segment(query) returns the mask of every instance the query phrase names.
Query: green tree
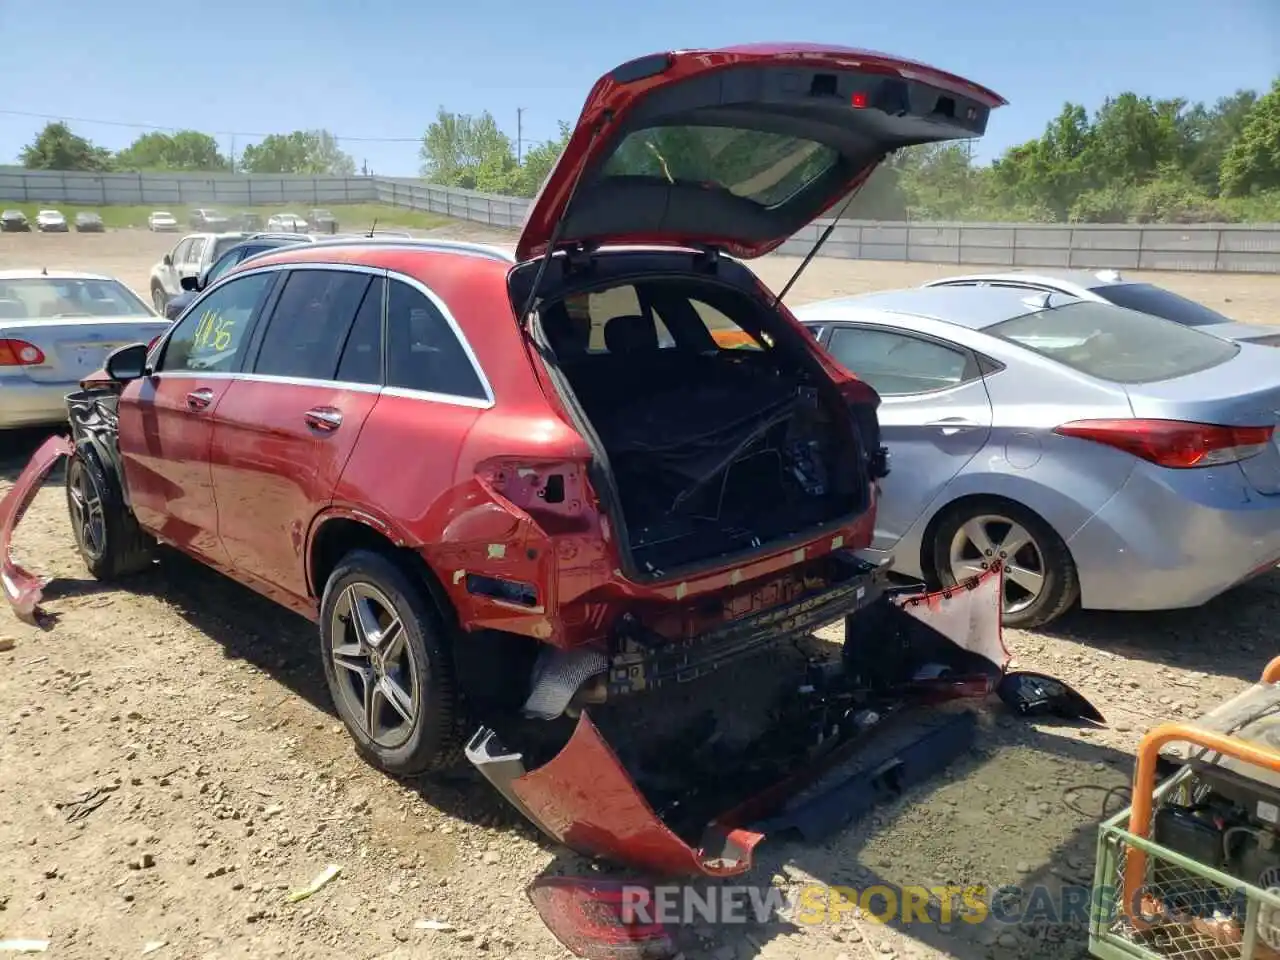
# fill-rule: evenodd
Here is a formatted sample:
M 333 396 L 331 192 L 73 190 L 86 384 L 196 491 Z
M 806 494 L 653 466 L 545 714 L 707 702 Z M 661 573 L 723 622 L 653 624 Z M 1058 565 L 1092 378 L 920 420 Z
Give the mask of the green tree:
M 247 146 L 242 155 L 240 165 L 245 172 L 346 176 L 355 175 L 355 161 L 339 148 L 337 139 L 325 129 L 269 135 L 259 144 Z
M 112 166 L 112 157 L 107 149 L 93 144 L 88 140 L 73 133 L 65 123 L 51 122 L 45 126 L 32 142 L 22 149 L 19 158 L 23 166 L 29 169 L 72 171 L 109 171 Z
M 509 192 L 520 184 L 512 141 L 498 126 L 492 115 L 487 111 L 475 116 L 453 113 L 440 106 L 436 118 L 425 131 L 420 149 L 421 174 L 427 181 L 462 188 Z M 482 176 L 486 187 L 479 186 Z
M 1187 109 L 1182 118 L 1183 149 L 1184 157 L 1182 165 L 1188 175 L 1207 193 L 1216 194 L 1220 188 L 1220 170 L 1227 152 L 1240 135 L 1258 96 L 1253 90 L 1240 90 L 1230 96 L 1221 98 L 1211 107 L 1200 102 Z
M 117 169 L 131 171 L 165 170 L 188 171 L 225 171 L 230 169 L 229 160 L 219 152 L 217 141 L 210 135 L 192 130 L 183 130 L 171 135 L 159 132 L 146 133 L 139 137 L 128 147 L 116 153 L 115 162 Z
M 517 196 L 534 197 L 551 172 L 564 150 L 572 133 L 572 126 L 562 121 L 559 124 L 559 135 L 556 139 L 537 144 L 525 151 L 521 168 Z
M 1253 192 L 1271 189 L 1280 189 L 1280 77 L 1276 77 L 1270 90 L 1256 102 L 1250 110 L 1238 136 L 1226 151 L 1221 165 L 1220 180 L 1222 192 L 1229 196 L 1243 196 Z

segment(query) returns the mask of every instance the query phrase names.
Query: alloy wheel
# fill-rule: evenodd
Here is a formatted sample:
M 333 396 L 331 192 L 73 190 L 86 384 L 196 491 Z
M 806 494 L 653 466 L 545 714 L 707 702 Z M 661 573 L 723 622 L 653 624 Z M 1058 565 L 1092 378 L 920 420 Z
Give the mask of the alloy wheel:
M 349 714 L 372 742 L 385 749 L 396 749 L 409 739 L 421 706 L 413 653 L 407 639 L 403 620 L 388 597 L 378 588 L 367 582 L 356 582 L 346 587 L 334 608 L 330 628 L 330 650 L 340 693 Z
M 158 314 L 163 315 L 166 307 L 167 297 L 162 289 L 157 287 L 152 290 L 153 305 Z
M 949 559 L 951 572 L 957 582 L 982 573 L 997 561 L 1004 564 L 1004 585 L 1003 610 L 1006 614 L 1022 612 L 1036 602 L 1045 588 L 1046 570 L 1043 551 L 1030 532 L 1022 525 L 1006 517 L 995 515 L 981 515 L 969 519 L 954 533 L 949 546 Z
M 101 496 L 90 472 L 78 458 L 74 458 L 69 468 L 70 473 L 68 486 L 69 506 L 73 529 L 79 548 L 87 555 L 95 559 L 102 556 L 106 543 L 106 527 L 105 514 Z

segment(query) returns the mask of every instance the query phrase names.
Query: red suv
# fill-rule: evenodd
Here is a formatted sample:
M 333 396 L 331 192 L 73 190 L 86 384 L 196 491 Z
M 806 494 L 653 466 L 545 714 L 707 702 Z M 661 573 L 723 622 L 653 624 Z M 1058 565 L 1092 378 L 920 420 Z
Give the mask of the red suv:
M 80 552 L 96 577 L 115 578 L 149 564 L 153 539 L 173 546 L 317 622 L 324 666 L 336 707 L 362 753 L 387 772 L 412 775 L 441 768 L 464 746 L 462 719 L 515 705 L 526 718 L 580 717 L 573 738 L 551 764 L 585 774 L 614 799 L 634 791 L 581 707 L 689 680 L 738 657 L 853 613 L 878 595 L 876 571 L 853 556 L 871 542 L 877 478 L 885 473 L 873 390 L 840 369 L 739 259 L 764 255 L 859 186 L 890 151 L 908 144 L 981 135 L 1000 98 L 984 88 L 922 65 L 849 49 L 801 46 L 754 46 L 656 55 L 622 65 L 596 83 L 562 158 L 534 202 L 513 256 L 485 246 L 429 241 L 326 241 L 265 254 L 222 276 L 156 345 L 121 348 L 106 364 L 107 386 L 70 399 L 77 446 L 68 470 L 68 499 Z M 547 832 L 608 853 L 608 839 L 582 840 L 580 826 L 611 804 L 554 787 L 536 797 L 521 793 L 519 760 L 485 727 L 466 746 L 471 759 Z M 22 592 L 10 566 L 7 590 Z

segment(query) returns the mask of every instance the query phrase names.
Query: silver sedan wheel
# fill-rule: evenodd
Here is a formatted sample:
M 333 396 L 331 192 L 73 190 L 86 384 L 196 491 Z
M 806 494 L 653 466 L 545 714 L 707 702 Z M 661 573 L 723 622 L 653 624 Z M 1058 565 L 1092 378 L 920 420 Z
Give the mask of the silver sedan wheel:
M 105 547 L 106 535 L 106 522 L 101 496 L 89 471 L 78 458 L 73 458 L 69 467 L 70 474 L 68 488 L 71 520 L 77 543 L 84 554 L 94 559 L 101 557 Z
M 1006 614 L 1021 612 L 1035 603 L 1044 591 L 1046 570 L 1043 551 L 1026 528 L 1008 518 L 997 515 L 980 515 L 970 519 L 959 528 L 953 536 L 949 547 L 950 569 L 957 582 L 982 573 L 998 560 L 1005 563 L 1003 609 Z
M 157 313 L 163 316 L 167 302 L 167 296 L 164 291 L 158 288 L 154 288 L 152 292 L 153 305 Z
M 402 620 L 389 598 L 372 584 L 357 582 L 346 587 L 335 606 L 330 626 L 330 654 L 333 660 L 338 687 L 348 715 L 354 719 L 368 738 L 383 749 L 396 749 L 410 738 L 421 705 L 414 660 Z

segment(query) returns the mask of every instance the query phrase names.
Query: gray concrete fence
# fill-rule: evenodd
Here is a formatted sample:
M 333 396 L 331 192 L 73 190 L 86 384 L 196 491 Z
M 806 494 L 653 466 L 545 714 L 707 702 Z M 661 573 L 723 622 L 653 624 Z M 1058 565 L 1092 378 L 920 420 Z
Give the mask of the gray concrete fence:
M 821 254 L 854 259 L 1018 267 L 1068 267 L 1280 274 L 1280 224 L 1137 225 L 886 222 L 844 220 L 834 229 Z M 0 166 L 0 203 L 36 204 L 185 206 L 206 204 L 227 207 L 290 205 L 300 208 L 358 203 L 380 203 L 457 218 L 502 228 L 519 228 L 530 201 L 440 186 L 409 178 L 157 173 L 135 174 L 99 174 L 29 170 Z M 779 251 L 803 256 L 829 221 L 820 221 L 804 228 Z

